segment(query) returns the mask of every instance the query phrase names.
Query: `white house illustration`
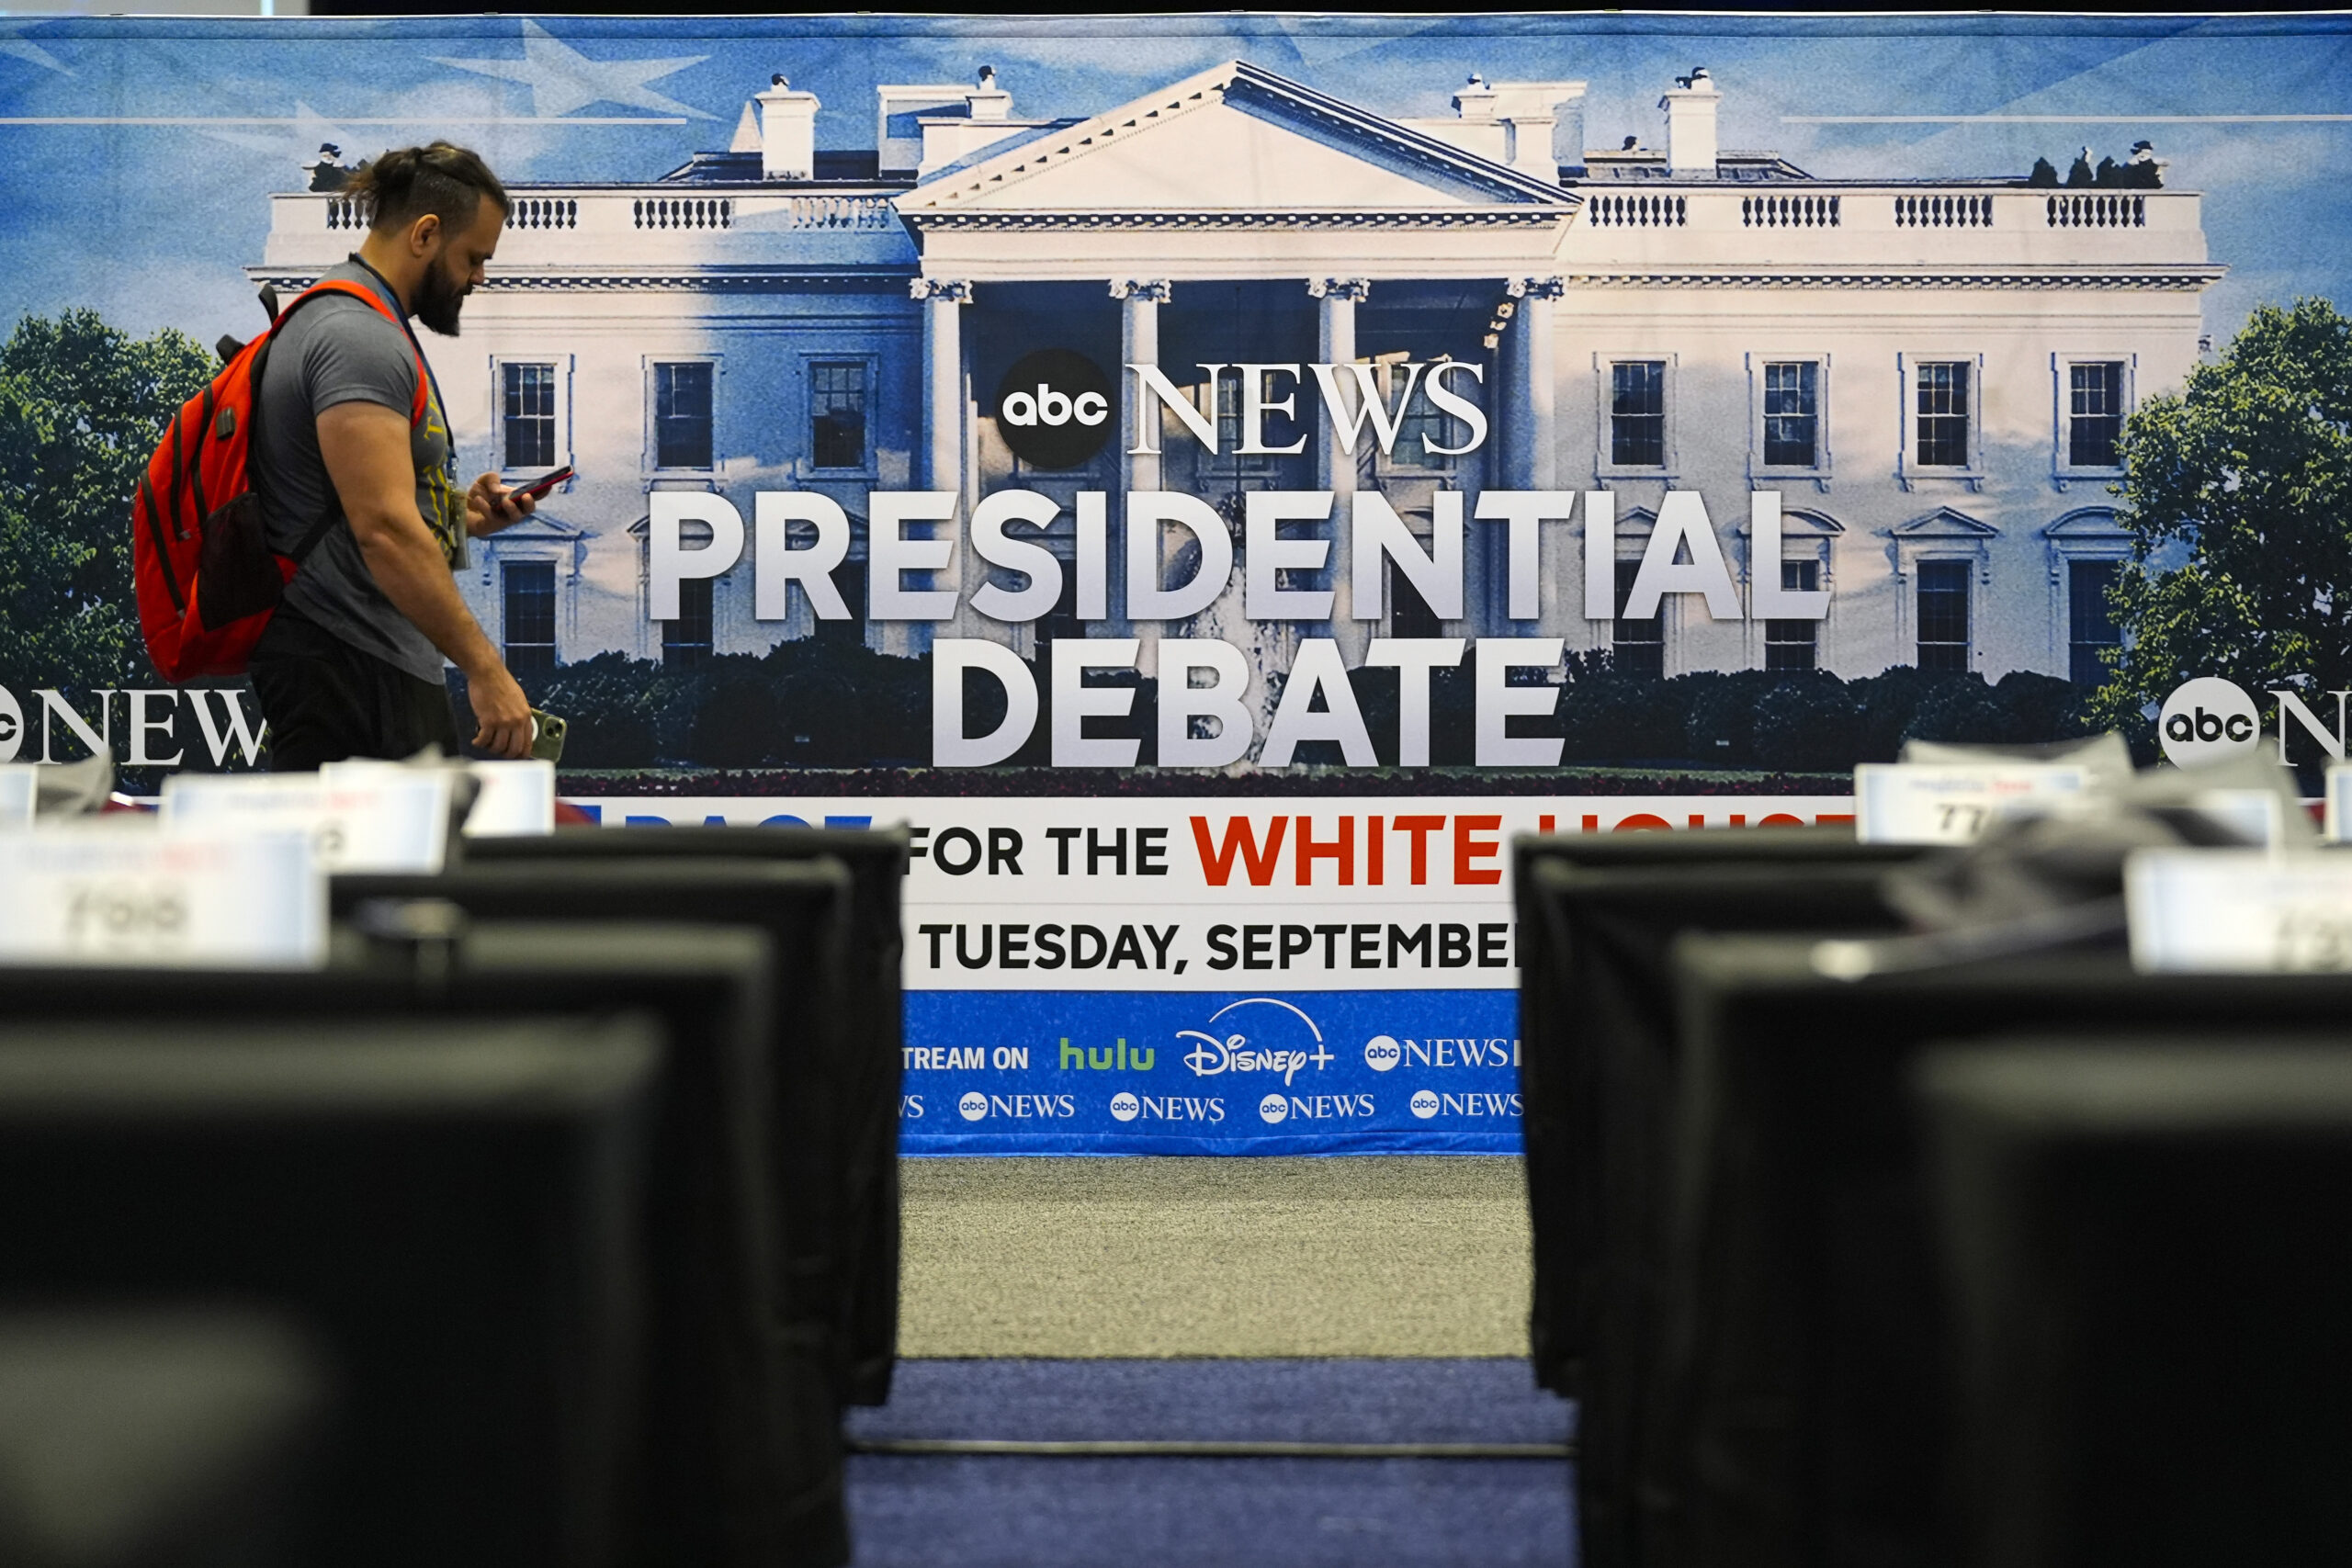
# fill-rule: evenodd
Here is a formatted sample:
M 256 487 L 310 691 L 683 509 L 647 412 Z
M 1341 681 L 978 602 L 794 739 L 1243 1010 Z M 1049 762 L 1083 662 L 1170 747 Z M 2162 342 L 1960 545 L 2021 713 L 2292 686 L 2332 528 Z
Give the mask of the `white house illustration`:
M 868 491 L 929 488 L 975 502 L 1013 485 L 1062 502 L 1047 543 L 1067 559 L 1079 493 L 1178 490 L 1237 513 L 1243 491 L 1376 490 L 1424 537 L 1441 491 L 1613 491 L 1619 609 L 1662 502 L 1675 490 L 1702 494 L 1746 602 L 1747 494 L 1777 491 L 1785 516 L 1781 586 L 1832 592 L 1826 620 L 1713 619 L 1698 595 L 1675 594 L 1648 620 L 1587 617 L 1582 517 L 1543 525 L 1535 610 L 1510 600 L 1503 527 L 1473 525 L 1458 615 L 1392 580 L 1378 619 L 1357 618 L 1343 569 L 1329 627 L 1353 660 L 1371 636 L 1554 636 L 1653 671 L 1817 667 L 1857 677 L 1894 665 L 2085 676 L 2114 636 L 2100 593 L 2128 546 L 2112 519 L 2116 432 L 2135 400 L 2178 384 L 2199 353 L 2201 294 L 2224 270 L 2208 263 L 2198 194 L 2153 187 L 2041 189 L 2019 178 L 1818 180 L 1777 156 L 1716 146 L 1717 87 L 1702 70 L 1663 93 L 1663 146 L 1583 152 L 1583 83 L 1467 83 L 1443 119 L 1396 119 L 1233 62 L 1086 119 L 1020 118 L 991 71 L 972 85 L 881 85 L 870 152 L 818 152 L 819 98 L 779 77 L 747 104 L 732 145 L 645 182 L 519 186 L 507 235 L 458 344 L 435 351 L 467 463 L 526 476 L 569 461 L 582 475 L 529 523 L 477 549 L 465 592 L 522 670 L 616 650 L 680 662 L 827 635 L 912 653 L 935 636 L 989 637 L 1031 652 L 1039 637 L 1080 635 L 1070 597 L 1036 621 L 867 622 L 864 523 Z M 644 536 L 650 491 L 714 490 L 751 518 L 759 491 L 820 491 L 850 513 L 854 543 L 836 579 L 853 617 L 820 621 L 797 586 L 780 619 L 756 616 L 751 561 L 684 590 L 676 619 L 650 619 Z M 1087 355 L 1122 387 L 1116 436 L 1079 469 L 1032 471 L 1002 440 L 996 390 L 1012 362 L 1047 346 Z M 1248 366 L 1371 363 L 1380 387 L 1448 359 L 1492 422 L 1487 442 L 1460 457 L 1461 423 L 1417 396 L 1391 453 L 1341 451 L 1306 384 L 1241 385 Z M 351 249 L 363 216 L 334 193 L 277 195 L 259 281 L 300 284 Z M 1136 395 L 1125 364 L 1152 364 L 1221 424 L 1214 453 L 1175 409 Z M 1296 403 L 1262 423 L 1261 454 L 1238 452 L 1244 394 Z M 1178 635 L 1125 622 L 1115 574 L 1102 635 Z M 965 549 L 953 570 L 968 591 L 988 569 Z

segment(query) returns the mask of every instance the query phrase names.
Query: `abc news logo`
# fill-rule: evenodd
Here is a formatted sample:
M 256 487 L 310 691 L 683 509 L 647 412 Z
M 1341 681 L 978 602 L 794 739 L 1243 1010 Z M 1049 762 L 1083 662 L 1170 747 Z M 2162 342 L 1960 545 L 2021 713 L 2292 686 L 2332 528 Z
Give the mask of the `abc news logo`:
M 1085 356 L 1066 349 L 1046 349 L 1026 355 L 1012 365 L 998 386 L 996 415 L 1001 437 L 1022 461 L 1041 470 L 1065 470 L 1083 466 L 1101 451 L 1112 431 L 1112 387 L 1101 368 Z
M 2158 714 L 2157 729 L 2164 754 L 2175 766 L 2188 768 L 2221 763 L 2255 751 L 2263 729 L 2259 709 L 2254 697 L 2237 683 L 2222 677 L 2201 677 L 2186 682 L 2168 694 Z M 2291 694 L 2273 694 L 2281 697 L 2282 707 Z M 2282 738 L 2285 714 L 2281 713 Z

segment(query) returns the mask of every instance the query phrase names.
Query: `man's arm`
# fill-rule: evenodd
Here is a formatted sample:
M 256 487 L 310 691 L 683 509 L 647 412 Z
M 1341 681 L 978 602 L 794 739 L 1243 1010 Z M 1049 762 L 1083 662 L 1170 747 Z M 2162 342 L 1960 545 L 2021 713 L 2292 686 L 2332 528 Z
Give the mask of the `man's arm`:
M 318 416 L 317 428 L 321 454 L 368 570 L 391 604 L 468 676 L 471 704 L 481 728 L 472 744 L 494 755 L 518 759 L 529 755 L 532 725 L 527 699 L 460 598 L 444 554 L 417 509 L 408 420 L 401 412 L 369 400 L 335 403 Z

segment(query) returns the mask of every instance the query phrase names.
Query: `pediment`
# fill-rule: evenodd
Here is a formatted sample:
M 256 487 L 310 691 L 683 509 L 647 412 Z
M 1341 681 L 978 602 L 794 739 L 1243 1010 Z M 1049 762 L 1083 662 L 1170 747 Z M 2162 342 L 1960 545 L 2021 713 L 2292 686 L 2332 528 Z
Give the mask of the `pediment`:
M 2044 536 L 2056 539 L 2086 538 L 2111 539 L 2128 537 L 2130 534 L 2116 521 L 2114 510 L 2105 507 L 2080 509 L 2063 515 L 2041 530 Z
M 1999 536 L 1999 530 L 1991 525 L 1951 507 L 1944 506 L 1897 525 L 1890 531 L 1898 539 L 1936 538 L 1987 539 Z
M 586 537 L 588 531 L 582 526 L 565 522 L 541 510 L 519 522 L 499 531 L 489 538 L 492 543 L 569 543 Z
M 940 170 L 897 201 L 901 214 L 918 229 L 1035 214 L 1442 213 L 1518 209 L 1529 220 L 1558 220 L 1574 209 L 1575 197 L 1549 184 L 1243 62 L 1216 67 L 1114 109 Z
M 1781 513 L 1782 536 L 1784 539 L 1813 537 L 1816 538 L 1840 536 L 1846 531 L 1843 525 L 1826 513 L 1809 509 L 1784 508 Z M 1736 532 L 1743 538 L 1752 531 L 1749 519 L 1743 517 L 1736 525 Z

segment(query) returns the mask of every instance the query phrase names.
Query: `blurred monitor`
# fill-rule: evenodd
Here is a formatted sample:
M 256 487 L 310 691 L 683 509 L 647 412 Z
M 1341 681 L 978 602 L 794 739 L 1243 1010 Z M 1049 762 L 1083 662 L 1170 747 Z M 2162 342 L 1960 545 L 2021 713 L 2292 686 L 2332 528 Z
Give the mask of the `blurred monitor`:
M 645 1238 L 644 1370 L 638 1395 L 633 1540 L 653 1560 L 745 1564 L 834 1563 L 847 1557 L 833 1398 L 822 1381 L 787 1376 L 771 1308 L 777 1298 L 770 1062 L 775 966 L 764 934 L 740 927 L 480 921 L 443 944 L 372 942 L 344 928 L 329 969 L 302 975 L 108 970 L 98 987 L 88 970 L 0 969 L 0 1004 L 12 1017 L 161 1016 L 312 1021 L 313 1034 L 331 1040 L 355 1021 L 423 1013 L 469 1020 L 620 1007 L 652 1013 L 666 1032 L 639 1222 Z
M 1933 1255 L 1921 1146 L 1907 1086 L 1922 1043 L 2014 1032 L 2271 1030 L 2338 1024 L 2352 1010 L 2352 976 L 2145 976 L 2133 973 L 2120 949 L 2030 954 L 1942 966 L 1831 978 L 1808 939 L 1686 935 L 1676 951 L 1684 1044 L 1678 1123 L 1679 1171 L 1670 1201 L 1661 1365 L 1644 1396 L 1643 1490 L 1677 1540 L 1709 1560 L 1826 1559 L 1851 1540 L 1921 1561 L 1940 1548 L 1938 1494 L 1949 1455 L 1948 1331 Z
M 845 968 L 851 884 L 847 871 L 831 856 L 794 863 L 694 857 L 477 863 L 439 875 L 346 875 L 333 879 L 331 907 L 339 919 L 369 914 L 388 902 L 429 898 L 455 905 L 475 919 L 644 922 L 681 920 L 755 928 L 768 936 L 775 997 L 767 1069 L 775 1095 L 770 1137 L 776 1162 L 770 1197 L 780 1297 L 772 1304 L 781 1347 L 794 1375 L 825 1380 L 846 1395 L 849 1295 L 841 1276 L 847 1157 L 840 1145 L 844 1114 L 836 1079 L 849 1028 Z
M 1662 1284 L 1664 1197 L 1670 1179 L 1679 1062 L 1671 950 L 1684 931 L 1806 931 L 1849 935 L 1894 931 L 1900 922 L 1880 896 L 1884 856 L 1848 856 L 1826 835 L 1803 832 L 1827 851 L 1820 859 L 1736 855 L 1708 863 L 1683 852 L 1645 864 L 1637 857 L 1609 855 L 1595 866 L 1568 852 L 1521 861 L 1518 879 L 1521 939 L 1521 1070 L 1534 1261 L 1531 1337 L 1539 1382 L 1579 1400 L 1578 1523 L 1585 1562 L 1604 1568 L 1640 1560 L 1633 1491 L 1642 1378 L 1654 1359 Z
M 840 1119 L 834 1144 L 845 1156 L 840 1274 L 847 1288 L 849 1393 L 854 1404 L 885 1403 L 897 1344 L 899 1224 L 898 1145 L 904 1040 L 901 965 L 903 937 L 901 909 L 910 837 L 903 828 L 870 829 L 689 825 L 670 827 L 561 828 L 544 837 L 468 840 L 468 863 L 480 865 L 586 859 L 628 861 L 654 856 L 799 861 L 833 857 L 852 874 L 850 947 L 844 969 L 851 1031 L 835 1081 Z
M 43 1333 L 53 1366 L 93 1358 L 112 1315 L 114 1378 L 85 1377 L 82 1404 L 53 1414 L 32 1476 L 48 1475 L 47 1493 L 0 1488 L 0 1517 L 46 1511 L 54 1545 L 63 1487 L 113 1486 L 116 1510 L 94 1520 L 102 1534 L 188 1505 L 151 1473 L 177 1461 L 176 1486 L 240 1509 L 266 1476 L 239 1476 L 300 1432 L 319 1467 L 311 1561 L 350 1564 L 596 1564 L 613 1562 L 636 1332 L 631 1305 L 639 1237 L 633 1205 L 662 1048 L 661 1025 L 647 1016 L 451 1021 L 351 1017 L 329 1035 L 313 1021 L 74 1018 L 107 1010 L 87 1002 L 43 1019 L 16 1008 L 0 1030 L 0 1296 L 51 1316 Z M 156 1518 L 166 1539 L 139 1562 L 247 1562 L 201 1554 L 210 1526 Z M 298 1337 L 218 1318 L 221 1308 L 282 1314 L 315 1348 L 307 1357 Z M 213 1309 L 179 1331 L 122 1313 Z M 338 1413 L 331 1432 L 317 1431 L 313 1405 L 331 1395 Z M 114 1411 L 111 1440 L 85 1429 L 99 1410 Z M 61 1472 L 59 1444 L 79 1442 L 83 1463 Z M 252 1375 L 240 1394 L 220 1379 L 239 1369 Z M 155 1381 L 122 1386 L 143 1365 Z M 143 1430 L 143 1454 L 119 1446 Z
M 2304 1036 L 2234 1031 L 2220 1035 L 2030 1035 L 1929 1053 L 1918 1076 L 1958 1352 L 1953 1379 L 1962 1404 L 1955 1493 L 1961 1562 L 1989 1568 L 2054 1568 L 2079 1563 L 2316 1562 L 2335 1559 L 2352 1531 L 2352 1051 L 2341 1032 Z

